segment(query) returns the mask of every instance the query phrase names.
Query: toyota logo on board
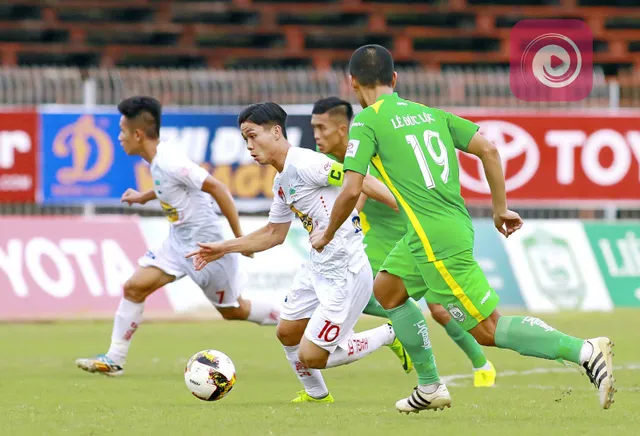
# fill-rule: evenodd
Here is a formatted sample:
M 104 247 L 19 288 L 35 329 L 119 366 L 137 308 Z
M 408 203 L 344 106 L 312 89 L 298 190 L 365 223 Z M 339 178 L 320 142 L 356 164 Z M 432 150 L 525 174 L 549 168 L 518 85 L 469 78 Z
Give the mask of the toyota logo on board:
M 505 177 L 505 182 L 507 193 L 523 186 L 533 178 L 540 164 L 540 152 L 534 139 L 527 131 L 515 124 L 509 122 L 496 120 L 486 120 L 475 123 L 480 126 L 480 133 L 497 147 L 500 153 Z M 490 191 L 480 159 L 475 159 L 477 168 L 473 172 L 468 164 L 460 164 L 460 182 L 463 187 L 472 191 L 483 194 L 489 194 Z

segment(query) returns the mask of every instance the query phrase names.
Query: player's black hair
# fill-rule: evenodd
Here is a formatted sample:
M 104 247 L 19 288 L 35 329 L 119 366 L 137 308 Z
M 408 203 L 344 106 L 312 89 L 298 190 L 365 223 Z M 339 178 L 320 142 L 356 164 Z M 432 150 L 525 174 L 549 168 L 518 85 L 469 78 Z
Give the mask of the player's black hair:
M 348 102 L 337 97 L 333 96 L 325 98 L 316 101 L 313 107 L 312 114 L 316 114 L 318 115 L 327 113 L 331 115 L 338 113 L 346 117 L 349 123 L 351 122 L 353 115 L 353 110 L 352 105 Z
M 287 114 L 282 107 L 275 103 L 270 102 L 253 104 L 245 108 L 238 116 L 238 124 L 239 128 L 244 122 L 251 122 L 261 126 L 267 125 L 271 126 L 278 125 L 280 126 L 284 137 L 287 138 L 286 125 Z
M 352 77 L 356 78 L 361 85 L 370 88 L 381 85 L 391 86 L 393 81 L 394 63 L 391 53 L 385 48 L 379 45 L 372 44 L 360 47 L 352 54 L 349 65 L 349 72 Z
M 145 96 L 134 96 L 122 100 L 118 105 L 118 111 L 129 120 L 139 120 L 143 125 L 144 134 L 153 140 L 159 138 L 161 121 L 162 107 L 161 103 L 153 97 Z

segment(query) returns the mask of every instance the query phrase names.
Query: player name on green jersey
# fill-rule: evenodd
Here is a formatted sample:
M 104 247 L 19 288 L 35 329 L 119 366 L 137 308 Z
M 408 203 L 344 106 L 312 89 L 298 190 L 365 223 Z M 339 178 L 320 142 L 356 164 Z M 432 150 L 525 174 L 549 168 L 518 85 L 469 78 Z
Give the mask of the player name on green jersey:
M 432 262 L 473 248 L 473 229 L 469 215 L 460 192 L 459 171 L 456 148 L 465 151 L 469 142 L 478 129 L 477 125 L 445 111 L 403 99 L 395 93 L 381 96 L 376 102 L 359 113 L 355 118 L 349 133 L 350 139 L 345 158 L 344 169 L 366 174 L 370 162 L 380 174 L 383 181 L 396 197 L 409 222 L 407 232 L 408 244 L 413 254 Z

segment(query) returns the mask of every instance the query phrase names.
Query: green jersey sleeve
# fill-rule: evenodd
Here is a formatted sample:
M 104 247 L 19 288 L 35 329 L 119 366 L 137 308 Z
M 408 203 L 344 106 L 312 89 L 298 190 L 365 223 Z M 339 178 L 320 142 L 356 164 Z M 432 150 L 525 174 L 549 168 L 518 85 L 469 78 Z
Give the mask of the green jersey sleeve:
M 479 128 L 477 124 L 448 112 L 445 112 L 449 129 L 454 142 L 454 146 L 462 151 L 466 151 L 470 141 Z
M 366 176 L 371 158 L 375 155 L 376 145 L 375 133 L 367 121 L 367 112 L 366 110 L 359 113 L 355 118 L 349 133 L 349 141 L 345 155 L 344 166 L 345 171 L 349 170 L 357 172 Z

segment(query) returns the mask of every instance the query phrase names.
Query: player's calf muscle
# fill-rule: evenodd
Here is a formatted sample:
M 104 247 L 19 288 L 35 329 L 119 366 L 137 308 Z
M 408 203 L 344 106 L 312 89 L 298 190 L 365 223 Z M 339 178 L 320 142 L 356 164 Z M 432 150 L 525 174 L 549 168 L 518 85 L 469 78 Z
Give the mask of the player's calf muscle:
M 229 320 L 246 320 L 249 315 L 249 308 L 241 306 L 239 307 L 227 307 L 223 308 L 221 307 L 217 308 L 220 313 L 224 319 Z

